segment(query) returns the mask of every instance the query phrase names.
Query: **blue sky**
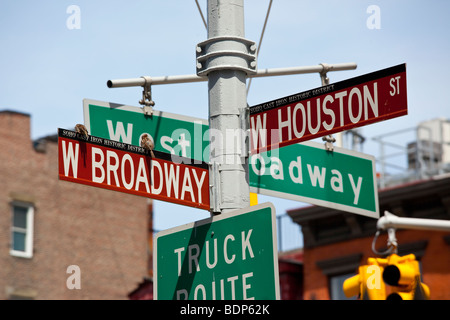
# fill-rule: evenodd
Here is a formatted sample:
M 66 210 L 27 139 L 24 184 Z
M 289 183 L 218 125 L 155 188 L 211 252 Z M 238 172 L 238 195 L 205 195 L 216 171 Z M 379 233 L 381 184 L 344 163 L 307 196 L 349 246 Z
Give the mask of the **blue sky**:
M 107 89 L 106 84 L 107 79 L 136 78 L 144 75 L 155 76 L 195 74 L 195 45 L 208 37 L 194 0 L 68 1 L 58 0 L 22 1 L 4 0 L 0 2 L 0 110 L 9 109 L 30 113 L 32 117 L 32 139 L 55 133 L 58 127 L 71 128 L 77 123 L 83 123 L 82 99 L 87 98 L 138 106 L 141 95 L 141 88 Z M 420 1 L 408 0 L 386 1 L 365 0 L 323 1 L 274 0 L 258 61 L 258 68 L 271 68 L 312 65 L 323 63 L 356 62 L 358 66 L 357 70 L 329 73 L 330 81 L 335 82 L 402 63 L 407 63 L 409 115 L 362 128 L 362 133 L 367 137 L 414 126 L 421 121 L 439 117 L 450 118 L 446 84 L 449 75 L 450 29 L 450 2 L 445 0 Z M 154 86 L 152 90 L 157 109 L 206 119 L 208 114 L 207 83 Z M 253 105 L 320 86 L 320 77 L 316 74 L 253 79 L 247 102 Z M 162 229 L 208 217 L 206 212 L 156 201 L 155 208 L 155 228 Z M 258 43 L 269 0 L 245 0 L 246 38 Z M 71 4 L 80 7 L 80 29 L 69 30 L 65 24 L 70 15 L 66 11 Z M 260 201 L 273 201 L 279 214 L 304 204 L 268 197 L 260 197 Z M 371 15 L 366 9 L 371 5 L 377 5 L 380 10 L 380 29 L 369 29 L 366 24 Z M 377 155 L 378 147 L 369 141 L 364 148 L 365 153 Z M 206 16 L 206 0 L 199 0 L 200 4 Z

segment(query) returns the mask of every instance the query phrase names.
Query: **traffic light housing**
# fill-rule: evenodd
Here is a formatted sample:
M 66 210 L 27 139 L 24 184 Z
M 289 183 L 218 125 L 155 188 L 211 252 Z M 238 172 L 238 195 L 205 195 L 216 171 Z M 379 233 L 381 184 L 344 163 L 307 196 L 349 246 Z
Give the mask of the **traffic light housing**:
M 344 281 L 343 290 L 347 297 L 358 295 L 360 300 L 384 300 L 386 296 L 385 293 L 385 286 L 382 280 L 383 264 L 383 259 L 369 258 L 368 261 L 368 265 L 363 265 L 358 268 L 358 274 Z
M 428 286 L 422 283 L 420 277 L 420 270 L 418 262 L 413 254 L 406 255 L 401 257 L 395 254 L 393 254 L 386 258 L 387 264 L 384 269 L 383 274 L 383 281 L 390 286 L 390 294 L 385 298 L 388 300 L 425 300 L 429 299 L 430 293 Z
M 414 255 L 399 256 L 395 254 L 391 254 L 386 258 L 368 258 L 368 265 L 363 265 L 358 268 L 358 274 L 346 280 L 343 285 L 343 291 L 348 298 L 359 294 L 359 300 L 424 300 L 429 299 L 430 293 L 428 286 L 421 282 L 419 264 Z

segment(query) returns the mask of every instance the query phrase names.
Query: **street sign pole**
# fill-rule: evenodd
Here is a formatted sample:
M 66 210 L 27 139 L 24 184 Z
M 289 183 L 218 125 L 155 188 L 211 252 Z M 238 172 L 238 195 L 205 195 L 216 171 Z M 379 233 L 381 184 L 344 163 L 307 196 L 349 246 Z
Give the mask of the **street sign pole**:
M 208 76 L 209 104 L 210 148 L 211 175 L 215 184 L 211 189 L 212 209 L 213 213 L 224 213 L 249 206 L 248 157 L 244 151 L 245 146 L 240 145 L 241 138 L 237 138 L 245 128 L 241 128 L 243 111 L 247 109 L 246 90 L 246 79 L 248 74 L 256 72 L 256 47 L 254 43 L 244 38 L 244 0 L 208 0 L 208 40 L 197 45 L 197 76 Z
M 107 84 L 109 88 L 144 86 L 144 104 L 151 103 L 150 85 L 177 83 L 208 81 L 209 99 L 210 155 L 210 189 L 211 213 L 222 213 L 248 207 L 250 203 L 248 158 L 249 143 L 248 136 L 249 125 L 246 92 L 246 78 L 313 73 L 319 73 L 323 76 L 332 71 L 354 70 L 358 66 L 354 63 L 324 64 L 309 66 L 257 70 L 256 56 L 257 48 L 255 43 L 244 38 L 244 0 L 208 0 L 208 39 L 198 44 L 196 49 L 197 59 L 197 75 L 189 75 L 156 77 L 144 77 L 132 79 L 108 80 Z

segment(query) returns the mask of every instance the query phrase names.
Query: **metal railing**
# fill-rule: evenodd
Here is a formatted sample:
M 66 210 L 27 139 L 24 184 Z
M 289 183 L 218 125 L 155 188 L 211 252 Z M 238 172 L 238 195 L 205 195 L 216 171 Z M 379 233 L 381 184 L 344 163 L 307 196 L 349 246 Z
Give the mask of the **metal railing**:
M 410 181 L 424 179 L 450 171 L 450 163 L 442 162 L 444 141 L 440 141 L 433 137 L 433 131 L 430 127 L 423 125 L 418 126 L 384 134 L 371 138 L 379 144 L 379 155 L 377 156 L 378 174 L 378 180 L 379 188 L 383 188 L 398 184 L 405 183 Z
M 277 224 L 277 233 L 278 251 L 280 252 L 292 250 L 297 249 L 303 247 L 303 238 L 300 226 L 292 221 L 291 217 L 287 213 L 276 216 Z

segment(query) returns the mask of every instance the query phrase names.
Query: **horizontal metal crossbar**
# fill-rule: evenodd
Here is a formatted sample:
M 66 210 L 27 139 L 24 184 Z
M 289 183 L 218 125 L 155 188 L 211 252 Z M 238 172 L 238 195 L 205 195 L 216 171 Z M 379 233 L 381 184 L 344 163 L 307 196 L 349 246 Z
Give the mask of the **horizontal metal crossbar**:
M 290 67 L 284 68 L 261 69 L 257 70 L 255 74 L 248 75 L 249 78 L 254 78 L 270 76 L 277 76 L 301 74 L 330 72 L 335 71 L 353 70 L 357 68 L 357 63 L 341 63 L 339 64 L 322 64 L 311 66 Z M 208 81 L 208 77 L 204 76 L 198 76 L 194 74 L 189 75 L 162 76 L 156 77 L 145 77 L 126 79 L 108 80 L 106 85 L 110 88 L 129 87 L 140 86 L 142 87 L 148 84 L 146 79 L 149 79 L 151 85 L 171 84 Z

